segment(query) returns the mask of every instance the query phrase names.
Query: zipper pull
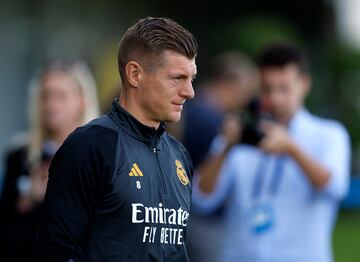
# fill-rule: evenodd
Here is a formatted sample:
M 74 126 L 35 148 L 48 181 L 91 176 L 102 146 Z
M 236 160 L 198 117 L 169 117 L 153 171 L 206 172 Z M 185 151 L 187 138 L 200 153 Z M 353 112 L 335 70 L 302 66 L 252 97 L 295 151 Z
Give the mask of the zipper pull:
M 155 153 L 156 153 L 160 151 L 160 149 L 155 147 L 153 149 L 154 154 Z

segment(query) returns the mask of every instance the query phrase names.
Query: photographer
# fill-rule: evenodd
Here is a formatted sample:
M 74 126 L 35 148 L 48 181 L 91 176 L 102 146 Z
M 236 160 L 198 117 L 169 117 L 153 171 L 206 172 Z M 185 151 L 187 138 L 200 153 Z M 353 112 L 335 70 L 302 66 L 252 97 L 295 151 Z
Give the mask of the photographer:
M 347 191 L 349 174 L 350 144 L 347 132 L 340 123 L 314 116 L 303 107 L 304 99 L 310 88 L 310 80 L 306 60 L 300 50 L 288 44 L 276 44 L 265 49 L 258 59 L 262 81 L 262 94 L 255 124 L 241 121 L 238 116 L 229 116 L 224 123 L 222 136 L 214 140 L 212 154 L 204 164 L 198 168 L 199 179 L 193 195 L 194 208 L 205 213 L 210 213 L 222 204 L 225 205 L 227 233 L 223 242 L 221 261 L 332 261 L 331 237 L 339 202 Z

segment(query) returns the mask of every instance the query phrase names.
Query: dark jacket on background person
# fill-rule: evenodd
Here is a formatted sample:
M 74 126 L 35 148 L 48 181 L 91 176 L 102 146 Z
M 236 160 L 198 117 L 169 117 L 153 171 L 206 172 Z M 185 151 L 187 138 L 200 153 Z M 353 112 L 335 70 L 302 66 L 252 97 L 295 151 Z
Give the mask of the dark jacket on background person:
M 29 212 L 25 214 L 20 213 L 17 208 L 17 201 L 20 194 L 17 185 L 21 177 L 29 177 L 30 172 L 27 157 L 27 149 L 28 147 L 26 143 L 22 143 L 11 148 L 6 154 L 5 161 L 5 168 L 3 188 L 2 189 L 0 199 L 0 261 L 30 261 L 37 261 L 34 252 L 35 231 L 39 215 L 39 208 L 35 207 Z

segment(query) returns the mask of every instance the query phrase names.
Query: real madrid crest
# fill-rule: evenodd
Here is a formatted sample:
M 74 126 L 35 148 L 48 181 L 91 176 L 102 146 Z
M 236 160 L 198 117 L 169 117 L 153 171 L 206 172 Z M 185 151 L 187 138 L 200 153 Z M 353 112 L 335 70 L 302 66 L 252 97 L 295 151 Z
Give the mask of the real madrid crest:
M 176 166 L 176 170 L 178 178 L 182 184 L 186 186 L 189 182 L 189 179 L 184 168 L 183 167 L 182 163 L 178 160 L 175 161 Z

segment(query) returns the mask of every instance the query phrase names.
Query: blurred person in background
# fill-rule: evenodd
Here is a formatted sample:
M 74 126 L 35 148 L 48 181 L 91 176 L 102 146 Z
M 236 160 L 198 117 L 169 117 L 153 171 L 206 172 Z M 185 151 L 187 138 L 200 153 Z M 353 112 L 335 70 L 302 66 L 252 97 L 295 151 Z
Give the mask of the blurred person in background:
M 260 116 L 255 126 L 250 129 L 242 119 L 231 116 L 224 122 L 222 135 L 214 141 L 211 155 L 198 170 L 198 182 L 193 194 L 194 208 L 205 213 L 213 212 L 219 206 L 225 202 L 226 222 L 226 233 L 222 242 L 222 253 L 220 261 L 310 261 L 327 262 L 332 261 L 332 233 L 340 201 L 346 195 L 348 187 L 350 160 L 350 143 L 348 134 L 344 127 L 338 122 L 321 118 L 310 113 L 303 105 L 306 95 L 309 91 L 311 82 L 308 70 L 308 64 L 301 50 L 289 44 L 281 43 L 267 47 L 258 58 L 262 82 L 262 94 L 260 100 Z M 252 139 L 248 139 L 249 129 L 253 132 Z
M 183 143 L 188 150 L 193 162 L 195 168 L 203 161 L 208 152 L 211 143 L 220 130 L 224 114 L 231 112 L 236 112 L 241 111 L 258 92 L 259 81 L 257 68 L 250 59 L 239 51 L 227 51 L 214 57 L 211 61 L 207 71 L 204 75 L 205 79 L 195 98 L 185 105 L 184 110 L 184 115 L 182 123 L 182 130 L 181 135 Z
M 210 62 L 205 74 L 203 83 L 195 98 L 185 105 L 184 110 L 184 114 L 181 128 L 181 135 L 183 143 L 188 150 L 193 161 L 195 169 L 204 160 L 208 153 L 212 140 L 217 136 L 221 129 L 223 118 L 226 114 L 232 112 L 237 114 L 242 111 L 253 98 L 258 94 L 259 84 L 259 75 L 256 65 L 246 56 L 238 51 L 228 51 L 216 55 Z M 217 212 L 211 215 L 202 215 L 193 210 L 189 225 L 189 253 L 192 261 L 210 261 L 217 256 L 221 237 L 224 233 L 222 212 Z
M 66 138 L 76 127 L 80 126 L 98 116 L 98 106 L 95 82 L 86 65 L 80 61 L 58 60 L 50 60 L 37 73 L 31 83 L 29 100 L 29 115 L 30 129 L 26 134 L 17 136 L 6 157 L 5 179 L 0 201 L 0 260 L 6 258 L 10 261 L 36 261 L 34 255 L 34 235 L 39 213 L 39 208 L 43 200 L 47 186 L 48 174 L 48 168 L 53 155 Z

